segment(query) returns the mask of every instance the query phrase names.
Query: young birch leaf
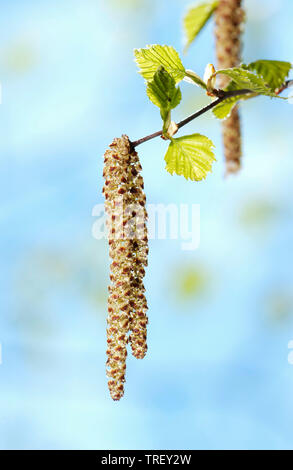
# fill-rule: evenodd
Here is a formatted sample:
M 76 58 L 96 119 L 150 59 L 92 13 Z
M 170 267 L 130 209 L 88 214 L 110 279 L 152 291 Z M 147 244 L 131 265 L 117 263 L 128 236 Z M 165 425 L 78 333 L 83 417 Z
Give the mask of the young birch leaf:
M 268 87 L 273 91 L 280 88 L 284 83 L 293 65 L 289 62 L 278 61 L 272 60 L 259 60 L 246 65 L 242 66 L 248 70 L 254 71 L 263 78 Z
M 136 62 L 140 70 L 141 75 L 148 81 L 152 80 L 159 66 L 163 66 L 166 71 L 173 77 L 176 83 L 177 83 L 184 79 L 185 75 L 185 69 L 177 52 L 172 46 L 151 45 L 144 49 L 135 49 L 134 52 Z
M 212 15 L 217 7 L 219 1 L 207 1 L 190 8 L 187 12 L 184 18 L 183 22 L 184 30 L 186 38 L 185 52 L 205 25 Z
M 266 83 L 262 77 L 254 74 L 240 67 L 233 68 L 218 70 L 215 75 L 220 74 L 227 75 L 236 84 L 238 89 L 250 89 L 253 93 L 262 94 L 268 96 L 274 97 L 278 96 L 267 87 Z
M 168 110 L 168 111 L 176 107 L 180 102 L 182 97 L 181 92 L 179 87 L 177 88 L 174 78 L 161 66 L 157 70 L 152 80 L 148 82 L 147 87 L 147 94 L 152 103 L 159 107 L 161 109 Z
M 228 99 L 220 103 L 214 108 L 213 109 L 213 113 L 217 119 L 225 119 L 229 117 L 234 107 L 238 103 L 239 99 L 240 98 L 233 98 L 235 97 Z
M 198 134 L 193 134 L 177 138 L 172 138 L 165 156 L 166 168 L 169 173 L 174 174 L 183 175 L 186 179 L 190 179 L 195 181 L 199 181 L 206 178 L 207 174 L 212 168 L 212 164 L 215 159 L 213 150 L 214 146 L 213 142 L 205 136 Z
M 163 122 L 163 133 L 166 133 L 171 122 L 171 110 L 175 108 L 180 102 L 182 97 L 181 92 L 179 87 L 177 87 L 174 79 L 161 65 L 157 70 L 152 80 L 147 83 L 147 94 L 152 103 L 160 108 L 160 112 Z
M 193 71 L 191 70 L 186 70 L 186 74 L 183 80 L 189 83 L 197 85 L 206 90 L 207 88 L 206 83 L 202 80 L 200 76 Z

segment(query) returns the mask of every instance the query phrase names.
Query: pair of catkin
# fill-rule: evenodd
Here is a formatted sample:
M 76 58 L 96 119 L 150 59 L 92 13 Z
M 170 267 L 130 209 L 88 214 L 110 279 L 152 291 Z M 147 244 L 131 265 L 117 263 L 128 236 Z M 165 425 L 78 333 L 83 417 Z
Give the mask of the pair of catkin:
M 131 346 L 133 355 L 140 360 L 145 356 L 147 349 L 146 339 L 147 335 L 147 304 L 143 281 L 148 255 L 148 246 L 146 199 L 144 192 L 144 186 L 138 154 L 132 148 L 128 137 L 124 135 L 120 138 L 115 138 L 104 155 L 104 173 L 105 183 L 103 189 L 107 219 L 109 247 L 109 254 L 112 259 L 108 303 L 107 336 L 107 374 L 109 378 L 108 385 L 112 400 L 118 400 L 124 395 L 124 387 L 126 367 L 127 347 L 128 341 Z
M 236 67 L 241 63 L 241 35 L 243 27 L 244 17 L 244 11 L 241 7 L 241 0 L 219 0 L 215 15 L 215 29 L 216 45 L 217 63 L 218 69 L 222 69 Z M 222 123 L 223 133 L 223 137 L 224 151 L 226 163 L 226 174 L 234 173 L 238 172 L 241 166 L 241 134 L 239 110 L 236 106 L 232 111 L 230 116 Z M 226 76 L 222 75 L 219 81 L 220 88 L 225 88 L 230 79 Z

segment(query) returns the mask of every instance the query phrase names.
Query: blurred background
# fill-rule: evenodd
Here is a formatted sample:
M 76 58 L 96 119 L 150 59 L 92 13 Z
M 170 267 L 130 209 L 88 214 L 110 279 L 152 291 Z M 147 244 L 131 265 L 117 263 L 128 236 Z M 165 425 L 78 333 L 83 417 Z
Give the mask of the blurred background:
M 148 355 L 142 362 L 128 356 L 126 392 L 121 402 L 115 403 L 109 397 L 105 372 L 105 339 L 107 290 L 109 267 L 107 241 L 92 238 L 92 208 L 101 202 L 103 153 L 114 137 L 126 132 L 133 141 L 161 127 L 159 111 L 148 101 L 143 80 L 137 73 L 132 49 L 155 43 L 172 45 L 183 54 L 182 17 L 190 1 L 166 0 L 10 0 L 0 0 L 0 78 L 3 94 L 0 109 L 1 192 L 1 296 L 0 341 L 2 345 L 2 363 L 0 367 L 0 449 L 293 449 L 293 366 L 288 363 L 288 342 L 293 339 L 292 204 L 292 120 L 293 106 L 283 101 L 262 97 L 242 105 L 244 156 L 243 170 L 238 176 L 225 179 L 219 123 L 209 113 L 188 125 L 183 133 L 201 132 L 215 141 L 217 160 L 213 171 L 204 183 L 186 182 L 183 177 L 169 175 L 164 168 L 165 141 L 158 139 L 139 147 L 148 203 L 192 203 L 201 205 L 201 247 L 193 252 L 181 251 L 181 241 L 151 240 L 146 283 L 149 306 Z M 292 61 L 292 26 L 293 4 L 292 0 L 246 0 L 247 15 L 243 60 L 276 59 Z M 206 64 L 215 61 L 212 21 L 183 58 L 184 65 L 202 75 Z M 210 100 L 195 87 L 182 82 L 183 102 L 173 117 L 178 121 Z

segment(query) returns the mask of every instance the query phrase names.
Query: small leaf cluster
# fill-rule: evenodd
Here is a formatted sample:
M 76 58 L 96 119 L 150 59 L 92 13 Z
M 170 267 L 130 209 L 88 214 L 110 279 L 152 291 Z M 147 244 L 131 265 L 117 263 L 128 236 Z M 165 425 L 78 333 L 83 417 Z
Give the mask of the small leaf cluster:
M 219 103 L 213 107 L 213 113 L 216 118 L 223 119 L 228 117 L 235 105 L 243 101 L 262 95 L 274 98 L 280 98 L 279 93 L 287 78 L 292 67 L 292 63 L 273 60 L 260 60 L 247 64 L 243 64 L 238 67 L 228 69 L 216 70 L 212 73 L 205 74 L 204 80 L 195 72 L 185 68 L 178 53 L 172 46 L 162 45 L 150 45 L 145 48 L 134 50 L 134 56 L 140 72 L 146 82 L 146 92 L 151 102 L 159 108 L 162 121 L 162 136 L 170 142 L 165 158 L 167 172 L 183 175 L 187 179 L 198 181 L 205 179 L 215 159 L 213 142 L 207 137 L 197 133 L 176 138 L 173 137 L 177 126 L 171 126 L 171 111 L 179 105 L 182 98 L 182 94 L 178 84 L 184 80 L 203 89 L 213 100 L 218 99 Z M 210 18 L 217 7 L 219 1 L 207 1 L 189 9 L 184 19 L 184 27 L 187 49 Z M 230 81 L 224 90 L 218 90 L 213 88 L 216 82 L 216 77 L 221 74 L 229 77 Z M 214 70 L 210 63 L 206 70 Z M 238 96 L 237 91 L 241 91 Z

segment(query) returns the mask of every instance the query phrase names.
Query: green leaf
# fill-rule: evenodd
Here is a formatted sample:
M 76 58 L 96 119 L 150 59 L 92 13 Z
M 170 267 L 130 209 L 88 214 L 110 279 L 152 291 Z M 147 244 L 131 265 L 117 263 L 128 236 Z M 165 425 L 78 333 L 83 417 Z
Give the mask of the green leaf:
M 187 179 L 198 181 L 206 178 L 208 172 L 211 171 L 212 164 L 215 159 L 213 150 L 214 146 L 213 142 L 205 136 L 198 134 L 192 134 L 194 135 L 189 135 L 178 138 L 172 138 L 165 157 L 167 171 L 172 174 L 175 173 L 179 175 L 182 175 Z
M 212 111 L 216 118 L 221 119 L 225 119 L 231 115 L 232 109 L 236 106 L 239 101 L 246 100 L 250 98 L 254 97 L 257 95 L 255 93 L 251 93 L 243 96 L 237 96 L 228 98 L 217 105 Z M 233 81 L 229 83 L 229 85 L 223 90 L 226 91 L 230 91 L 238 89 L 237 85 Z
M 215 75 L 221 74 L 226 75 L 232 79 L 236 84 L 238 89 L 248 89 L 255 93 L 262 94 L 267 96 L 276 97 L 275 93 L 271 91 L 271 89 L 267 87 L 266 83 L 262 77 L 254 74 L 240 67 L 233 68 L 220 70 L 215 73 Z
M 289 62 L 278 61 L 272 60 L 259 60 L 246 65 L 242 66 L 248 70 L 254 71 L 263 78 L 268 87 L 273 91 L 280 88 L 284 83 L 293 65 Z
M 200 76 L 191 70 L 186 70 L 186 74 L 184 80 L 188 82 L 196 85 L 201 87 L 206 90 L 207 88 L 207 87 L 206 83 L 202 80 Z
M 147 94 L 152 103 L 160 108 L 168 111 L 176 107 L 180 102 L 182 97 L 181 92 L 179 87 L 177 88 L 174 79 L 161 65 L 156 72 L 152 80 L 148 82 L 147 87 Z
M 159 66 L 163 66 L 166 71 L 173 77 L 176 83 L 182 80 L 185 76 L 185 69 L 176 50 L 171 46 L 151 45 L 144 49 L 135 49 L 134 51 L 135 59 L 137 64 L 140 69 L 141 74 L 147 81 L 152 80 Z
M 177 87 L 174 79 L 161 65 L 157 70 L 154 76 L 153 80 L 149 81 L 147 85 L 147 94 L 152 103 L 160 108 L 160 112 L 163 122 L 163 135 L 166 135 L 167 131 L 171 122 L 171 110 L 175 108 L 180 102 L 182 97 L 181 92 L 179 87 Z
M 219 1 L 207 1 L 190 8 L 187 12 L 184 18 L 183 22 L 184 30 L 186 38 L 185 52 L 191 44 L 210 18 L 217 7 Z
M 213 109 L 213 113 L 217 119 L 225 119 L 229 117 L 233 109 L 239 101 L 239 97 L 237 98 L 233 97 L 233 98 L 228 99 L 220 103 L 214 108 Z
M 213 110 L 215 116 L 220 119 L 224 119 L 229 116 L 234 106 L 240 101 L 249 99 L 259 94 L 282 99 L 280 96 L 276 95 L 275 90 L 276 77 L 271 70 L 270 66 L 266 63 L 266 67 L 262 66 L 263 74 L 266 74 L 266 79 L 261 75 L 257 75 L 246 69 L 252 64 L 248 66 L 244 65 L 240 67 L 222 70 L 217 71 L 215 75 L 222 74 L 229 76 L 231 81 L 224 91 L 228 91 L 240 89 L 248 89 L 252 91 L 250 94 L 228 98 L 215 107 Z M 281 85 L 285 81 L 284 74 L 280 79 Z M 288 75 L 288 66 L 286 66 L 286 72 Z M 272 84 L 268 87 L 268 81 Z M 260 62 L 271 62 L 269 61 L 257 61 Z M 254 66 L 259 69 L 258 65 Z M 283 75 L 285 72 L 283 68 Z M 254 64 L 258 64 L 256 61 Z

